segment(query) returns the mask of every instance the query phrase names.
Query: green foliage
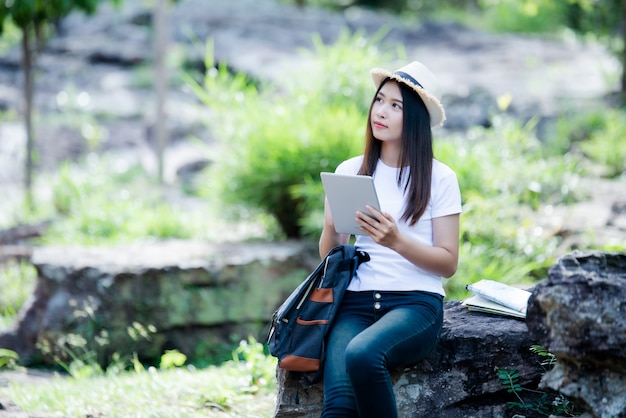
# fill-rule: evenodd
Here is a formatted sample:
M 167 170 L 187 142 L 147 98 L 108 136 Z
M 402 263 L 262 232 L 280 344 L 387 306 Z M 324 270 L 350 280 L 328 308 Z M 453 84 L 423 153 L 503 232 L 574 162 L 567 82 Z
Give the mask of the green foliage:
M 546 348 L 540 345 L 533 345 L 530 347 L 530 351 L 536 354 L 541 357 L 545 358 L 541 363 L 542 366 L 547 366 L 550 368 L 556 363 L 557 359 L 555 355 L 547 350 Z
M 520 376 L 518 372 L 514 370 L 497 369 L 497 375 L 500 380 L 502 385 L 506 388 L 508 393 L 512 393 L 516 395 L 520 401 L 522 401 L 518 394 L 520 392 L 523 390 L 521 385 L 519 381 Z
M 145 371 L 137 356 L 137 348 L 140 344 L 151 341 L 152 337 L 157 331 L 156 327 L 151 324 L 145 325 L 138 322 L 134 322 L 126 328 L 127 338 L 123 338 L 126 343 L 122 348 L 118 342 L 115 352 L 111 348 L 111 340 L 118 341 L 115 336 L 116 331 L 107 329 L 102 323 L 97 313 L 97 303 L 91 296 L 84 300 L 70 300 L 70 306 L 75 307 L 71 318 L 66 321 L 73 332 L 56 332 L 49 330 L 37 340 L 37 347 L 44 356 L 52 360 L 70 376 L 76 379 L 84 379 L 107 374 L 115 375 L 127 370 Z M 181 358 L 174 353 L 165 354 L 164 364 L 177 364 Z
M 242 369 L 249 377 L 249 386 L 246 391 L 250 393 L 258 392 L 261 388 L 266 386 L 275 379 L 277 359 L 269 355 L 264 345 L 256 341 L 254 337 L 250 336 L 247 341 L 242 340 L 237 349 L 233 351 L 233 359 L 231 365 Z
M 82 11 L 89 14 L 93 13 L 97 7 L 103 0 L 14 0 L 0 2 L 0 36 L 2 32 L 4 20 L 10 17 L 16 25 L 23 29 L 31 25 L 37 26 L 57 20 L 66 16 L 75 10 Z M 117 4 L 121 0 L 111 0 Z
M 11 49 L 15 47 L 19 44 L 20 38 L 20 31 L 19 29 L 12 20 L 8 20 L 4 23 L 4 27 L 0 27 L 0 56 L 4 55 Z M 0 21 L 2 18 L 0 14 Z
M 52 359 L 71 376 L 77 379 L 92 377 L 103 374 L 107 362 L 104 358 L 104 353 L 109 343 L 109 332 L 102 327 L 96 316 L 96 303 L 91 297 L 84 301 L 71 300 L 70 302 L 74 309 L 71 322 L 75 331 L 66 333 L 48 331 L 44 337 L 40 337 L 36 344 L 38 349 L 46 356 Z
M 579 155 L 557 153 L 545 146 L 536 136 L 536 120 L 523 123 L 502 115 L 495 115 L 492 119 L 492 127 L 487 129 L 477 127 L 451 141 L 439 141 L 435 143 L 436 155 L 455 169 L 460 180 L 466 201 L 475 195 L 490 199 L 505 196 L 514 197 L 519 205 L 528 206 L 534 210 L 538 209 L 541 204 L 567 204 L 578 200 L 574 188 L 576 179 L 583 174 L 582 160 Z
M 306 75 L 286 73 L 281 84 L 256 86 L 242 74 L 229 74 L 226 64 L 214 65 L 210 45 L 207 54 L 207 72 L 202 82 L 198 82 L 188 75 L 186 79 L 196 94 L 211 110 L 219 123 L 210 123 L 216 135 L 222 141 L 220 155 L 207 176 L 206 189 L 201 194 L 222 196 L 227 203 L 241 203 L 249 208 L 261 208 L 274 217 L 287 237 L 299 237 L 303 235 L 304 216 L 311 207 L 322 208 L 323 202 L 319 194 L 309 201 L 310 194 L 298 187 L 312 180 L 319 181 L 319 171 L 334 171 L 339 162 L 358 153 L 361 149 L 368 95 L 372 94 L 372 86 L 365 69 L 384 61 L 387 57 L 359 33 L 350 35 L 344 33 L 333 47 L 325 47 L 317 37 L 314 41 L 318 53 L 306 58 L 311 62 Z
M 626 148 L 624 145 L 624 134 L 626 127 L 626 113 L 623 109 L 607 110 L 603 128 L 592 132 L 587 140 L 581 143 L 581 150 L 594 161 L 602 165 L 607 168 L 606 177 L 618 177 L 626 172 Z
M 557 123 L 553 133 L 554 143 L 557 143 L 563 152 L 581 154 L 597 166 L 593 170 L 602 173 L 605 177 L 616 178 L 626 173 L 626 150 L 623 144 L 623 133 L 626 128 L 626 112 L 620 108 L 601 108 L 586 111 L 567 114 Z
M 146 172 L 138 166 L 115 165 L 111 162 L 91 155 L 84 167 L 67 164 L 61 167 L 57 176 L 52 181 L 52 199 L 56 214 L 61 215 L 55 221 L 40 242 L 45 243 L 85 245 L 108 244 L 133 241 L 148 238 L 189 238 L 193 236 L 199 225 L 194 225 L 186 215 L 165 203 Z
M 567 19 L 565 23 L 571 28 L 579 32 L 586 33 L 593 32 L 599 37 L 607 36 L 612 37 L 618 35 L 618 29 L 623 23 L 623 2 L 620 0 L 569 0 L 567 3 L 568 7 L 565 15 Z
M 30 264 L 24 261 L 9 261 L 0 266 L 0 331 L 15 320 L 18 312 L 25 302 L 30 296 L 34 290 L 37 272 L 34 267 Z
M 187 360 L 187 356 L 178 350 L 174 349 L 175 350 L 167 350 L 161 357 L 160 365 L 160 369 L 164 370 L 176 368 L 181 367 L 185 364 Z
M 502 386 L 506 389 L 507 393 L 514 394 L 517 401 L 508 402 L 509 408 L 526 414 L 531 412 L 538 416 L 567 416 L 569 417 L 581 415 L 584 411 L 560 393 L 545 392 L 523 387 L 520 381 L 521 376 L 518 371 L 512 370 L 500 369 L 496 369 L 496 374 L 499 379 Z M 529 349 L 538 355 L 547 358 L 540 363 L 550 368 L 556 363 L 556 357 L 542 346 L 538 345 L 534 345 Z M 524 393 L 529 395 L 522 397 Z
M 494 31 L 503 32 L 546 33 L 550 33 L 563 27 L 565 13 L 568 7 L 568 2 L 555 1 L 549 0 L 478 0 L 478 4 L 481 10 L 481 14 L 480 19 L 484 25 Z
M 285 83 L 290 95 L 294 97 L 305 97 L 310 101 L 318 102 L 322 105 L 328 105 L 334 107 L 351 107 L 355 105 L 361 114 L 367 115 L 374 93 L 372 80 L 367 74 L 367 69 L 376 66 L 390 66 L 392 60 L 405 60 L 406 53 L 401 45 L 391 52 L 384 52 L 385 46 L 384 38 L 389 32 L 386 27 L 369 37 L 362 31 L 351 33 L 344 29 L 333 44 L 325 45 L 319 34 L 314 34 L 312 40 L 314 49 L 310 51 L 304 50 L 301 57 L 309 62 L 309 71 L 305 74 L 298 73 L 291 77 L 286 77 Z
M 19 359 L 19 355 L 14 351 L 2 348 L 0 348 L 0 369 L 4 368 L 9 369 L 15 367 L 17 362 Z

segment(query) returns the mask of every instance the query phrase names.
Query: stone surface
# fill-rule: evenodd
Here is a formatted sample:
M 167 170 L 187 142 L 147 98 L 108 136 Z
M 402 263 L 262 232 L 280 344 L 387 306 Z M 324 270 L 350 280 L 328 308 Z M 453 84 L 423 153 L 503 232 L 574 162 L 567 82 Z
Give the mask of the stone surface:
M 166 241 L 111 248 L 34 248 L 32 262 L 39 273 L 33 297 L 21 311 L 15 327 L 0 336 L 0 346 L 18 352 L 22 363 L 40 362 L 55 364 L 54 356 L 62 356 L 71 339 L 67 335 L 82 335 L 87 341 L 87 347 L 99 353 L 102 359 L 115 352 L 122 354 L 137 352 L 141 358 L 157 359 L 164 349 L 177 348 L 191 358 L 204 354 L 200 350 L 236 343 L 232 338 L 251 336 L 263 340 L 271 313 L 317 263 L 309 244 L 300 242 L 223 244 L 214 245 L 198 242 Z M 49 347 L 49 353 L 41 349 L 42 344 Z
M 626 330 L 626 254 L 583 251 L 576 251 L 563 257 L 550 269 L 548 278 L 536 286 L 529 300 L 527 316 L 530 334 L 558 358 L 557 366 L 544 376 L 542 386 L 556 390 L 581 403 L 596 417 L 617 417 L 626 416 Z
M 457 301 L 445 302 L 443 331 L 439 344 L 427 358 L 418 364 L 392 373 L 399 412 L 402 417 L 490 418 L 512 416 L 511 412 L 506 409 L 507 402 L 515 400 L 512 395 L 507 393 L 496 374 L 497 369 L 516 370 L 520 373 L 520 382 L 524 387 L 535 388 L 543 372 L 538 356 L 529 350 L 534 343 L 524 321 L 506 317 L 470 312 Z M 275 417 L 299 417 L 308 418 L 319 417 L 322 405 L 323 384 L 319 383 L 312 386 L 306 384 L 307 375 L 279 370 L 277 372 L 279 387 Z

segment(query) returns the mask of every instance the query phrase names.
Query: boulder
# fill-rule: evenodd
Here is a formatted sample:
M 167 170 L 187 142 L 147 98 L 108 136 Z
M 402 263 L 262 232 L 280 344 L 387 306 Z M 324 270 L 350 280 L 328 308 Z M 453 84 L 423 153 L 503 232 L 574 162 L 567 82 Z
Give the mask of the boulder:
M 523 320 L 468 311 L 459 301 L 446 301 L 444 311 L 444 325 L 440 341 L 428 357 L 416 365 L 391 372 L 400 416 L 405 417 L 487 418 L 512 416 L 511 411 L 507 409 L 507 402 L 517 400 L 502 384 L 497 375 L 497 370 L 517 371 L 520 376 L 519 383 L 526 388 L 536 388 L 543 372 L 540 358 L 529 349 L 534 343 Z M 307 385 L 308 374 L 287 372 L 278 368 L 277 373 L 279 389 L 274 417 L 294 417 L 311 418 L 320 416 L 323 399 L 323 383 Z
M 582 405 L 595 417 L 626 417 L 626 333 L 626 253 L 613 253 L 576 251 L 560 258 L 550 270 L 548 278 L 536 286 L 529 300 L 527 316 L 529 330 L 533 338 L 555 355 L 558 361 L 555 367 L 544 375 L 540 386 L 559 391 Z
M 96 353 L 101 364 L 105 364 L 113 353 L 124 354 L 137 353 L 140 359 L 158 359 L 165 349 L 178 349 L 191 359 L 215 353 L 216 348 L 230 346 L 251 335 L 258 339 L 264 338 L 271 313 L 318 262 L 312 247 L 304 242 L 212 244 L 183 241 L 165 241 L 110 248 L 39 247 L 33 249 L 32 262 L 38 273 L 35 291 L 30 300 L 20 312 L 15 327 L 0 336 L 0 346 L 17 352 L 23 364 L 54 364 L 71 350 L 76 354 Z

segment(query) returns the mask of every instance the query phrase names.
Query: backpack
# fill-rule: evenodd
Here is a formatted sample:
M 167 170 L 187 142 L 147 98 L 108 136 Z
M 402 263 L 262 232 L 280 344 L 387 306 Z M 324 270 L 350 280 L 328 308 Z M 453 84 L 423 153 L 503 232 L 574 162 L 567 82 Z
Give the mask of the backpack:
M 325 354 L 325 337 L 332 323 L 333 317 L 350 282 L 358 266 L 363 262 L 369 261 L 370 257 L 366 252 L 357 250 L 353 245 L 343 244 L 333 248 L 316 268 L 288 297 L 272 315 L 268 337 L 268 343 L 270 354 L 278 358 L 278 367 L 289 371 L 304 372 L 317 372 L 313 382 L 321 379 Z

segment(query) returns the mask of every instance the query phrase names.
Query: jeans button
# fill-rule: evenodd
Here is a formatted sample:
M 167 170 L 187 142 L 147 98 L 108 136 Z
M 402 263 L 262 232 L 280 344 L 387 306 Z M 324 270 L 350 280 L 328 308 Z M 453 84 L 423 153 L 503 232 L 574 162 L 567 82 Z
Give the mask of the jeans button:
M 377 311 L 378 310 L 381 308 L 381 304 L 378 302 L 377 301 L 374 305 L 374 307 Z
M 381 294 L 379 293 L 375 293 L 374 295 L 375 299 L 379 299 L 381 298 Z

